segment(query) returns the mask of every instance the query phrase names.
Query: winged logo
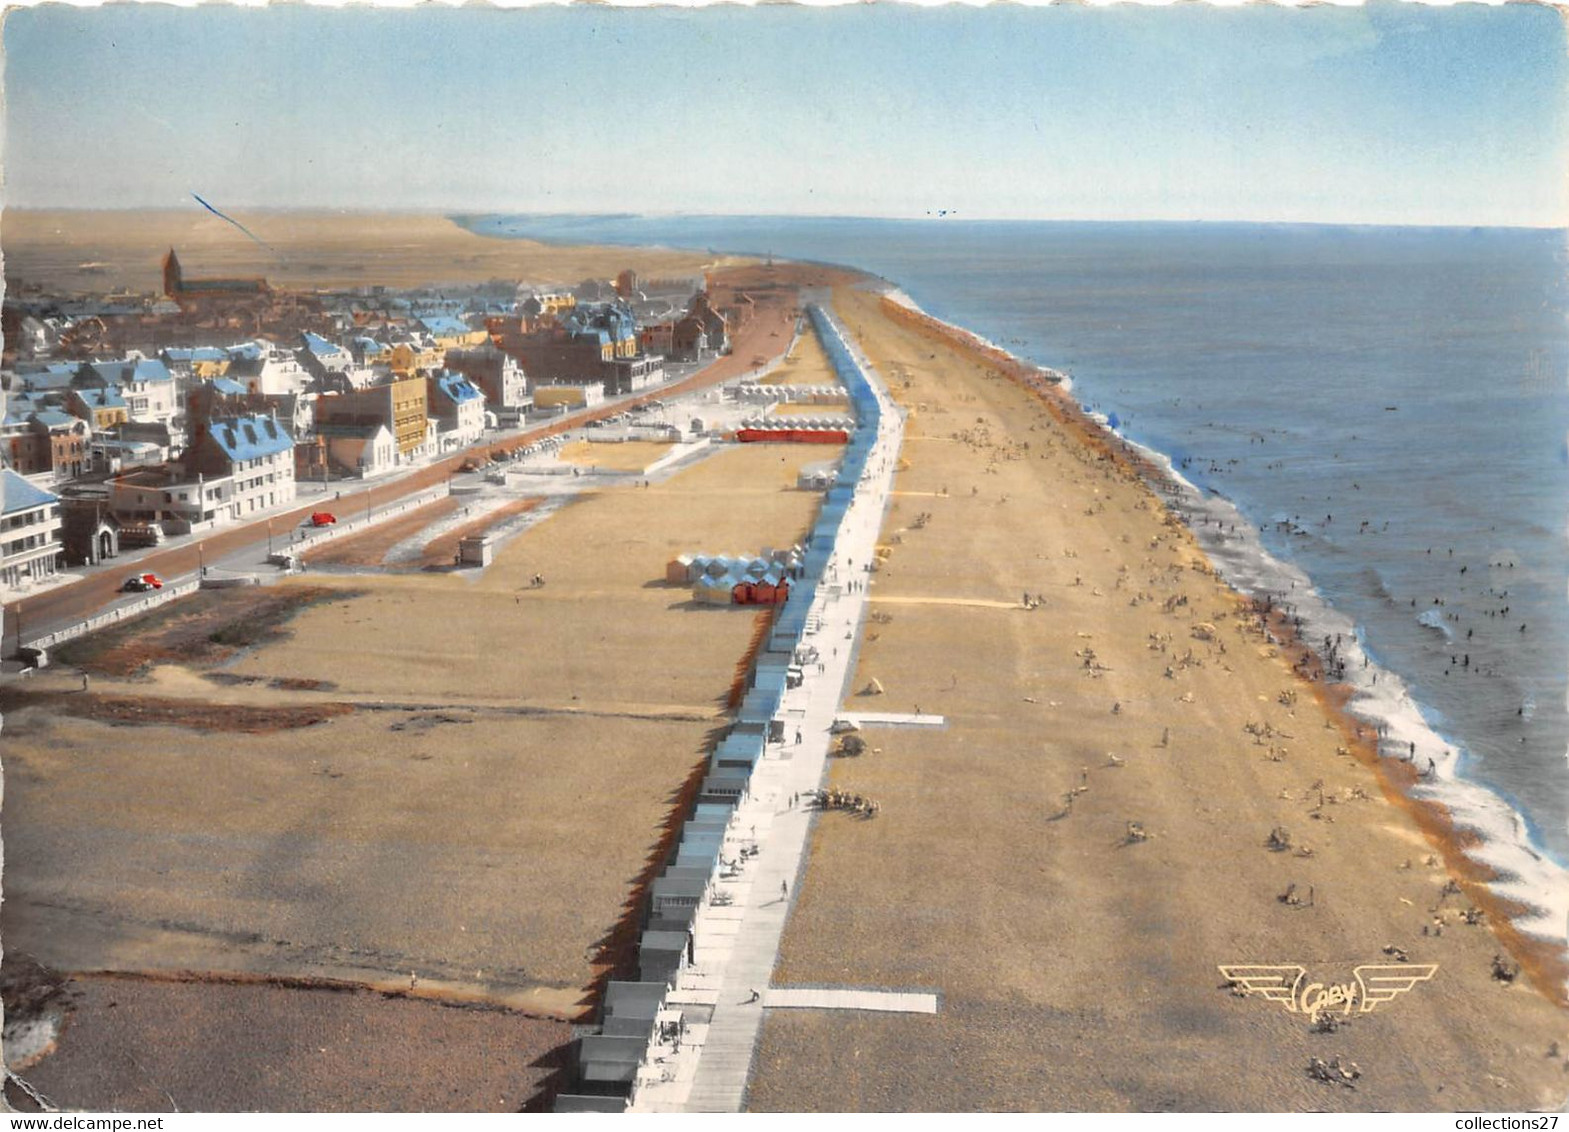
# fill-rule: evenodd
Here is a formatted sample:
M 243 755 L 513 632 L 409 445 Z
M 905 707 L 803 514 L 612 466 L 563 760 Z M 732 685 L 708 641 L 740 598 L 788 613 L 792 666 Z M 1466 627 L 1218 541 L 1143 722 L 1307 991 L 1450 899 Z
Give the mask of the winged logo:
M 1401 994 L 1410 991 L 1417 983 L 1431 980 L 1438 970 L 1438 964 L 1391 964 L 1365 965 L 1353 968 L 1360 988 L 1360 1013 L 1367 1013 L 1384 1003 L 1390 1002 Z
M 1300 965 L 1281 964 L 1221 965 L 1218 969 L 1231 986 L 1239 989 L 1244 996 L 1257 996 L 1282 1005 L 1289 1013 L 1306 1015 L 1316 1023 L 1323 1014 L 1337 1012 L 1348 1017 L 1354 1012 L 1366 1014 L 1435 976 L 1438 964 L 1395 963 L 1363 965 L 1352 969 L 1357 982 L 1330 984 L 1307 981 L 1307 969 Z
M 1307 972 L 1301 965 L 1222 965 L 1218 968 L 1225 979 L 1242 989 L 1244 995 L 1256 995 L 1283 1005 L 1291 1012 L 1297 1012 L 1297 990 Z

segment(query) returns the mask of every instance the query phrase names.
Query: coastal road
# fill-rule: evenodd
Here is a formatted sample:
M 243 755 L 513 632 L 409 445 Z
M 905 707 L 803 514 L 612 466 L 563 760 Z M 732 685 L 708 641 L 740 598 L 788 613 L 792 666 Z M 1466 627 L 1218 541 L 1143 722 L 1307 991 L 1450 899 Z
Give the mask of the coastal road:
M 796 321 L 794 295 L 781 295 L 768 302 L 759 302 L 753 316 L 732 341 L 732 352 L 673 384 L 626 396 L 505 438 L 483 442 L 433 462 L 390 481 L 352 488 L 334 486 L 336 498 L 319 498 L 292 509 L 216 531 L 200 539 L 137 557 L 125 556 L 79 580 L 6 603 L 0 656 L 12 657 L 23 643 L 91 617 L 120 597 L 119 587 L 130 573 L 155 573 L 166 580 L 197 572 L 204 561 L 209 565 L 267 541 L 268 526 L 279 544 L 314 511 L 326 509 L 342 516 L 369 514 L 449 480 L 471 459 L 500 455 L 652 401 L 691 393 L 736 378 L 757 367 L 752 362 L 760 355 L 774 360 L 790 343 Z

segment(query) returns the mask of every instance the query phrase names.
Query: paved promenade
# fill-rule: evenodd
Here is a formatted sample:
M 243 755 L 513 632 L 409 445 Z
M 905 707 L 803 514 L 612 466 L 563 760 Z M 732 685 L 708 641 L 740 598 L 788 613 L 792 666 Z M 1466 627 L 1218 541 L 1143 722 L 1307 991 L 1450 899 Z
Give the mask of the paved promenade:
M 786 743 L 770 747 L 751 775 L 750 791 L 733 818 L 721 857 L 739 861 L 744 846 L 758 849 L 733 878 L 718 880 L 695 921 L 695 957 L 666 1001 L 686 1007 L 687 1029 L 679 1046 L 657 1047 L 634 1092 L 630 1111 L 740 1112 L 766 1007 L 771 1006 L 936 1011 L 935 996 L 808 988 L 769 988 L 790 906 L 805 860 L 815 813 L 798 802 L 802 795 L 823 785 L 832 737 L 830 730 L 854 667 L 854 654 L 868 600 L 866 588 L 845 583 L 866 581 L 891 493 L 903 430 L 902 416 L 867 360 L 851 347 L 883 410 L 865 474 L 855 492 L 808 621 L 824 672 L 809 670 L 805 684 L 787 692 L 779 713 L 786 722 Z M 837 813 L 833 820 L 857 820 Z

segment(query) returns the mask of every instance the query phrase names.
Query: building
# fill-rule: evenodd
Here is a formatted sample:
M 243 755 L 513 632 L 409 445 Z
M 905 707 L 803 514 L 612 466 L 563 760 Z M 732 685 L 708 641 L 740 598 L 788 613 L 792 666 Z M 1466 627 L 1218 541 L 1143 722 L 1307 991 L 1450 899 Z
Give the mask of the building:
M 0 586 L 9 591 L 55 575 L 60 566 L 62 522 L 59 497 L 38 487 L 13 470 L 0 468 Z
M 393 349 L 391 345 L 366 335 L 360 335 L 351 339 L 348 348 L 356 364 L 367 368 L 375 366 L 391 366 L 393 359 Z
M 90 448 L 91 428 L 85 420 L 55 409 L 46 409 L 8 416 L 0 427 L 0 441 L 6 453 L 6 463 L 21 475 L 32 477 L 48 477 L 57 483 L 76 478 L 90 471 Z
M 157 527 L 167 534 L 188 533 L 199 527 L 215 525 L 232 517 L 233 480 L 228 477 L 211 478 L 189 472 L 177 462 L 125 472 L 108 480 L 108 513 L 120 526 Z
M 296 354 L 297 361 L 309 375 L 319 381 L 325 379 L 330 375 L 345 373 L 353 364 L 353 358 L 348 350 L 314 333 L 306 332 L 300 335 L 301 345 Z
M 159 357 L 175 379 L 184 378 L 207 379 L 222 376 L 227 370 L 231 361 L 231 354 L 220 347 L 171 347 L 160 351 Z
M 603 382 L 603 365 L 612 356 L 608 342 L 599 335 L 575 334 L 558 325 L 530 332 L 523 332 L 513 326 L 504 331 L 499 342 L 500 348 L 517 360 L 536 385 L 563 382 L 578 384 Z
M 120 551 L 119 528 L 108 511 L 108 489 L 102 485 L 95 485 L 92 489 L 65 495 L 61 498 L 63 559 L 67 565 L 98 565 L 110 558 L 117 557 Z
M 674 339 L 674 321 L 665 321 L 646 325 L 641 328 L 639 334 L 641 348 L 646 354 L 657 354 L 669 358 L 675 358 Z
M 89 447 L 91 469 L 93 473 L 117 474 L 130 468 L 152 466 L 168 459 L 168 451 L 153 441 L 129 439 L 112 433 L 92 437 Z
M 506 425 L 516 424 L 532 405 L 526 371 L 512 356 L 488 343 L 476 348 L 449 350 L 446 356 L 446 368 L 464 376 L 484 393 L 488 410 L 496 413 L 499 421 Z
M 183 269 L 173 248 L 170 248 L 163 262 L 164 294 L 180 306 L 182 310 L 215 302 L 264 299 L 270 294 L 271 289 L 264 278 L 191 280 L 184 277 Z
M 396 441 L 387 426 L 377 421 L 363 424 L 333 424 L 320 427 L 313 455 L 313 466 L 329 467 L 366 477 L 378 475 L 391 470 L 396 466 L 398 458 Z
M 87 422 L 92 432 L 105 432 L 129 420 L 129 415 L 127 402 L 117 387 L 70 389 L 64 406 L 69 413 Z
M 488 335 L 483 329 L 477 330 L 458 318 L 447 315 L 427 315 L 418 319 L 418 325 L 438 348 L 444 351 L 455 348 L 477 345 L 485 341 Z
M 708 349 L 716 353 L 726 353 L 730 350 L 729 325 L 726 316 L 712 306 L 708 293 L 704 291 L 700 291 L 693 296 L 687 313 L 701 322 Z
M 609 392 L 636 390 L 663 378 L 663 358 L 645 352 L 632 311 L 622 302 L 578 306 L 554 322 L 530 330 L 526 319 L 492 320 L 493 336 L 500 348 L 518 360 L 535 384 L 601 384 Z
M 223 376 L 244 387 L 248 393 L 275 396 L 299 394 L 309 387 L 314 376 L 300 361 L 295 352 L 267 341 L 258 341 L 230 348 L 228 365 Z
M 481 390 L 460 373 L 442 371 L 427 379 L 427 400 L 429 416 L 436 423 L 439 448 L 443 452 L 464 448 L 476 443 L 484 436 L 486 400 Z
M 593 406 L 603 403 L 605 395 L 603 385 L 597 383 L 588 385 L 572 385 L 564 384 L 540 386 L 535 389 L 534 397 L 536 406 L 541 410 L 558 409 L 564 412 Z
M 390 381 L 363 389 L 319 396 L 316 403 L 315 418 L 318 431 L 324 431 L 330 426 L 361 426 L 373 424 L 384 424 L 395 440 L 398 460 L 409 463 L 428 454 L 427 443 L 428 417 L 426 383 L 424 377 L 409 377 Z
M 622 394 L 640 391 L 664 380 L 664 358 L 659 355 L 642 354 L 629 358 L 617 358 L 605 364 L 605 388 L 609 394 Z
M 75 388 L 117 388 L 124 399 L 129 420 L 165 424 L 178 429 L 181 412 L 175 383 L 167 366 L 159 360 L 132 355 L 122 360 L 83 363 L 72 379 Z
M 408 377 L 433 372 L 443 367 L 446 349 L 427 335 L 410 335 L 392 345 L 390 367 L 393 373 L 402 377 Z
M 167 366 L 160 360 L 131 355 L 121 360 L 106 361 L 30 364 L 18 367 L 17 381 L 23 391 L 46 398 L 55 407 L 64 407 L 70 390 L 116 390 L 124 400 L 129 420 L 173 424 L 180 412 L 175 383 Z
M 188 472 L 212 479 L 229 477 L 232 481 L 227 518 L 240 519 L 294 501 L 296 494 L 295 467 L 292 435 L 271 415 L 253 414 L 213 419 L 194 437 L 182 460 Z

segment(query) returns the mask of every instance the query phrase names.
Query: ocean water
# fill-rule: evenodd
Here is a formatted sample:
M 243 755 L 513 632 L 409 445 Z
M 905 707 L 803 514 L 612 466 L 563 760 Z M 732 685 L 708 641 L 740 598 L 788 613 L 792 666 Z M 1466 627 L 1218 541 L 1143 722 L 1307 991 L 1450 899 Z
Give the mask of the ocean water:
M 1194 526 L 1235 584 L 1297 603 L 1313 641 L 1339 634 L 1357 713 L 1388 728 L 1388 750 L 1435 762 L 1430 790 L 1489 839 L 1482 856 L 1508 875 L 1499 887 L 1543 910 L 1525 927 L 1562 939 L 1569 914 L 1569 281 L 1569 236 L 1547 231 L 1189 224 L 1099 224 L 817 219 L 487 216 L 460 218 L 477 232 L 555 240 L 709 248 L 845 264 L 882 275 L 928 313 L 979 334 L 1022 358 L 1069 373 L 1078 399 L 1117 420 L 1122 435 L 1164 456 L 1184 481 Z

